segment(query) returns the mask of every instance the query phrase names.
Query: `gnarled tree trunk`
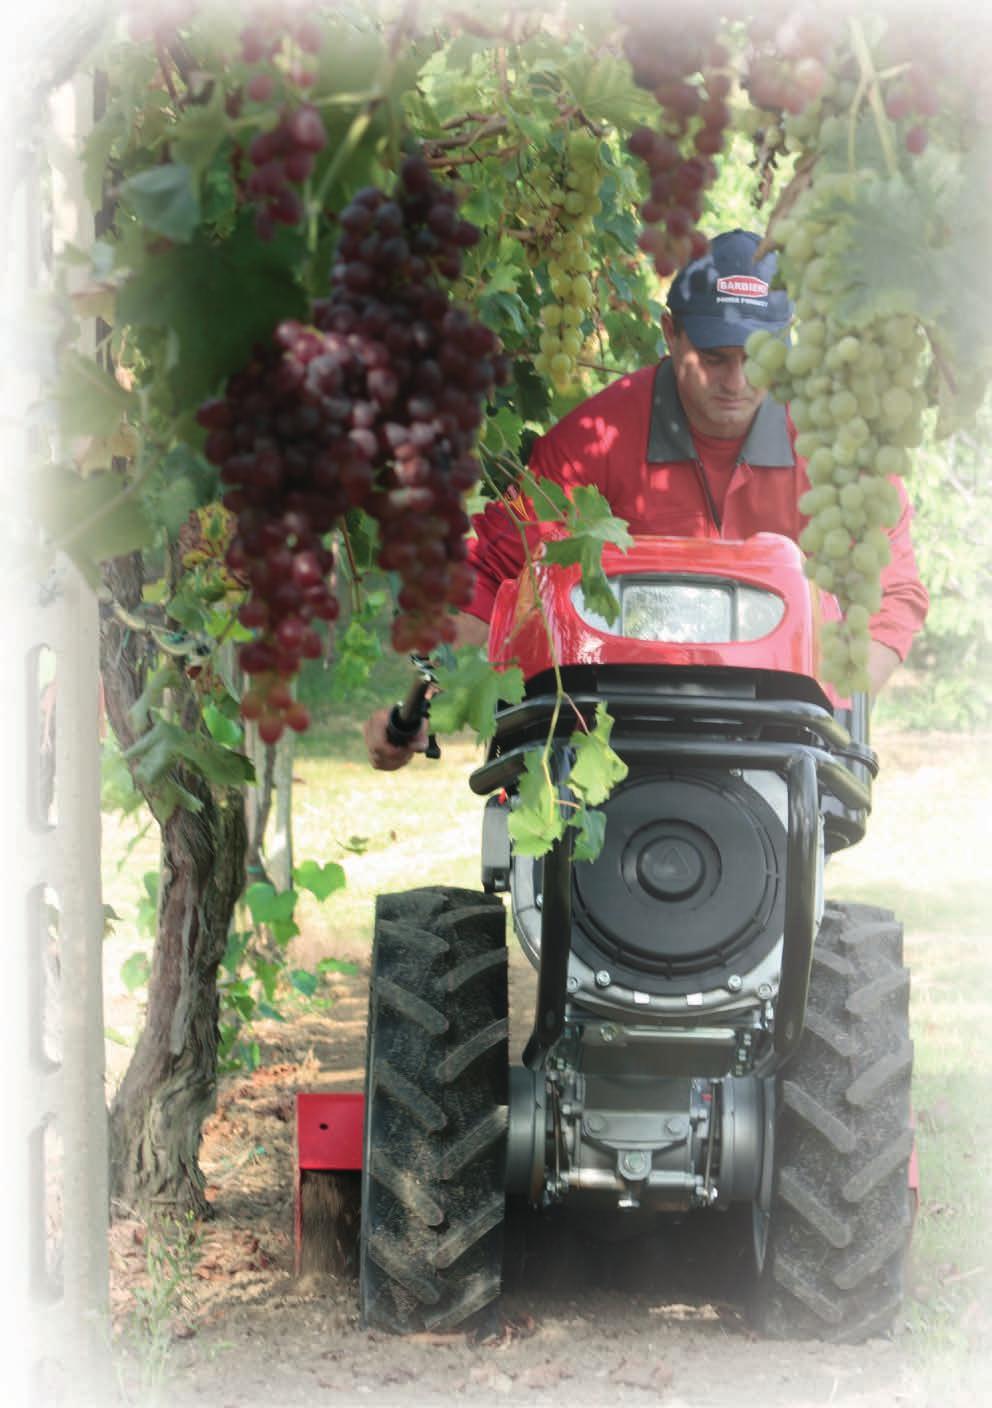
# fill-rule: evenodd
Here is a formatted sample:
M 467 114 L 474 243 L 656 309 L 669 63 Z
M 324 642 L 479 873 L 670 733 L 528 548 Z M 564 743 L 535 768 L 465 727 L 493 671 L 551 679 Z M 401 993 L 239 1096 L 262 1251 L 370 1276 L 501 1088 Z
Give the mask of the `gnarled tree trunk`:
M 158 928 L 149 983 L 146 1023 L 110 1113 L 111 1195 L 126 1207 L 169 1206 L 203 1215 L 208 1212 L 198 1154 L 202 1122 L 215 1106 L 218 1026 L 217 970 L 224 952 L 233 908 L 243 885 L 246 836 L 242 795 L 236 788 L 218 795 L 200 779 L 185 775 L 181 781 L 204 805 L 200 814 L 178 807 L 163 827 Z
M 110 1112 L 111 1193 L 118 1207 L 147 1211 L 153 1207 L 209 1213 L 198 1156 L 202 1124 L 215 1102 L 218 1031 L 217 971 L 225 950 L 234 905 L 244 885 L 247 839 L 243 796 L 240 788 L 217 788 L 184 768 L 176 768 L 176 780 L 202 803 L 200 812 L 178 807 L 163 825 L 157 932 L 152 961 L 145 1026 Z M 138 740 L 131 710 L 142 693 L 150 657 L 149 641 L 118 618 L 111 608 L 105 611 L 101 634 L 101 667 L 108 718 L 122 751 Z M 143 571 L 139 553 L 108 563 L 104 576 L 113 600 L 132 614 L 140 608 Z M 196 722 L 193 707 L 187 726 Z

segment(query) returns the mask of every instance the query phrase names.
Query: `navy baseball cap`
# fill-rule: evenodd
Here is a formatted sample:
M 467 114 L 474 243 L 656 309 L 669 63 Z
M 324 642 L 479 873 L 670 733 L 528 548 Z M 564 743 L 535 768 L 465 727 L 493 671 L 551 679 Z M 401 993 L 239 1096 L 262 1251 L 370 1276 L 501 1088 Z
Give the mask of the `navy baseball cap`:
M 669 311 L 678 317 L 681 326 L 694 346 L 703 349 L 725 346 L 743 346 L 753 331 L 764 330 L 774 333 L 784 331 L 792 319 L 794 307 L 786 292 L 770 287 L 778 262 L 774 252 L 754 258 L 762 238 L 752 232 L 736 229 L 713 238 L 708 253 L 692 261 L 676 274 L 671 284 L 667 299 Z

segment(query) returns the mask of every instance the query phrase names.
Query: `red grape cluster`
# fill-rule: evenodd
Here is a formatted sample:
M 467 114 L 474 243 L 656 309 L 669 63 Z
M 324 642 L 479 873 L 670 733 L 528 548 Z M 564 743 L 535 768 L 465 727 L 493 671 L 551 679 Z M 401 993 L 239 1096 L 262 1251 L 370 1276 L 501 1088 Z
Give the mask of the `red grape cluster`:
M 630 134 L 628 150 L 647 163 L 651 181 L 649 198 L 640 209 L 645 226 L 639 238 L 639 247 L 652 257 L 659 276 L 668 277 L 689 260 L 705 253 L 709 243 L 696 227 L 702 213 L 702 195 L 718 174 L 713 159 L 723 148 L 731 113 L 725 100 L 731 85 L 727 52 L 716 40 L 713 20 L 704 17 L 694 25 L 684 16 L 676 30 L 668 21 L 630 0 L 617 13 L 628 25 L 623 45 L 638 85 L 652 92 L 662 111 L 658 128 L 638 127 Z
M 828 80 L 830 55 L 842 31 L 843 17 L 827 13 L 827 7 L 810 3 L 795 5 L 789 0 L 785 5 L 768 5 L 751 17 L 747 33 L 751 48 L 746 84 L 752 103 L 758 108 L 799 115 L 820 97 Z
M 329 297 L 314 304 L 311 324 L 285 322 L 246 368 L 229 380 L 224 397 L 202 405 L 197 418 L 208 431 L 205 450 L 227 489 L 223 503 L 237 516 L 237 530 L 227 553 L 227 565 L 249 581 L 251 591 L 239 619 L 259 634 L 241 649 L 240 662 L 254 684 L 241 705 L 246 718 L 258 718 L 260 737 L 272 743 L 285 727 L 306 728 L 306 711 L 293 701 L 288 682 L 322 646 L 313 621 L 335 619 L 339 608 L 326 582 L 333 560 L 322 539 L 350 508 L 362 508 L 379 523 L 379 565 L 402 579 L 392 637 L 396 650 L 427 653 L 455 633 L 447 607 L 467 605 L 473 585 L 464 539 L 468 524 L 461 497 L 479 478 L 473 450 L 485 396 L 509 375 L 495 335 L 451 302 L 442 282 L 460 275 L 463 250 L 477 242 L 478 230 L 457 215 L 455 194 L 437 183 L 421 157 L 406 158 L 393 196 L 371 187 L 360 192 L 340 214 L 341 233 Z
M 905 147 L 912 155 L 919 155 L 929 144 L 929 122 L 941 111 L 941 101 L 934 84 L 934 73 L 932 63 L 925 68 L 920 62 L 909 62 L 893 81 L 886 94 L 885 109 L 887 116 L 896 123 L 907 123 L 902 135 Z
M 261 239 L 271 238 L 275 224 L 297 225 L 303 216 L 302 202 L 294 186 L 306 180 L 312 172 L 315 156 L 326 146 L 327 136 L 323 120 L 318 110 L 308 103 L 294 109 L 284 108 L 275 129 L 258 133 L 248 147 L 248 158 L 254 168 L 247 182 L 247 193 L 256 203 L 256 231 Z
M 308 60 L 320 52 L 322 41 L 320 26 L 316 20 L 300 11 L 298 6 L 269 1 L 256 7 L 241 33 L 242 60 L 249 65 L 263 67 L 248 81 L 248 95 L 257 101 L 266 101 L 274 92 L 275 81 L 269 67 L 278 56 L 285 55 L 287 76 L 296 87 L 303 89 L 310 87 L 316 75 L 308 65 Z
M 159 0 L 153 11 L 145 0 L 128 0 L 126 7 L 128 23 L 128 32 L 132 41 L 139 44 L 150 40 L 166 46 L 175 40 L 180 29 L 188 25 L 198 11 L 198 0 Z

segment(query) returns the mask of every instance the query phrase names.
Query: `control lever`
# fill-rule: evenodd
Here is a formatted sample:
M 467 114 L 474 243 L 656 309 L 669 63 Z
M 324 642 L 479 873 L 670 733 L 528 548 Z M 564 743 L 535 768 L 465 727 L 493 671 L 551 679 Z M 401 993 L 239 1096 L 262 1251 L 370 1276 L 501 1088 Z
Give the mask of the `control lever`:
M 435 684 L 435 675 L 428 657 L 412 656 L 412 660 L 421 672 L 420 677 L 414 681 L 403 700 L 394 705 L 387 720 L 386 737 L 393 746 L 407 746 L 414 740 L 420 731 L 423 720 L 430 716 L 430 696 Z M 440 759 L 441 751 L 434 734 L 429 733 L 425 756 L 432 759 Z

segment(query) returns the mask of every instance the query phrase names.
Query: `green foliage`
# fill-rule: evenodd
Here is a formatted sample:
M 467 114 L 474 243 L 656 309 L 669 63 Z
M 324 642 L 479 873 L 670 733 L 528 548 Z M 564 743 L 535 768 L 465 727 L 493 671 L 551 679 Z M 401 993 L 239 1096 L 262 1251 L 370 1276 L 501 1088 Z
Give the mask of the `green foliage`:
M 604 704 L 600 702 L 596 707 L 594 728 L 587 732 L 575 732 L 571 742 L 575 750 L 575 761 L 569 773 L 569 786 L 590 806 L 599 805 L 607 799 L 616 784 L 627 776 L 628 768 L 610 746 L 613 721 Z
M 134 780 L 143 789 L 159 819 L 164 821 L 179 804 L 197 812 L 203 806 L 176 775 L 176 763 L 187 766 L 211 784 L 221 788 L 242 786 L 254 779 L 254 767 L 248 759 L 217 742 L 208 733 L 192 733 L 157 712 L 151 725 L 123 755 L 131 763 Z
M 151 973 L 151 966 L 147 954 L 141 951 L 137 951 L 128 957 L 121 966 L 120 973 L 121 978 L 129 993 L 133 994 L 138 989 L 146 987 Z
M 490 665 L 485 652 L 477 647 L 463 647 L 456 652 L 456 665 L 452 668 L 439 668 L 436 673 L 440 693 L 431 699 L 431 726 L 438 733 L 451 733 L 467 726 L 474 729 L 479 741 L 487 741 L 492 735 L 495 724 L 495 715 L 498 704 L 518 704 L 524 696 L 524 681 L 522 673 L 516 666 L 499 671 Z
M 269 882 L 259 882 L 248 886 L 243 897 L 255 926 L 267 926 L 278 944 L 284 945 L 301 931 L 293 918 L 298 894 L 293 890 L 279 892 Z
M 591 810 L 606 800 L 615 785 L 627 775 L 627 766 L 612 749 L 609 742 L 613 721 L 605 706 L 598 703 L 593 728 L 576 730 L 568 740 L 569 760 L 565 783 L 556 783 L 551 758 L 551 734 L 544 750 L 535 748 L 526 755 L 525 768 L 508 822 L 508 830 L 516 855 L 541 856 L 564 834 L 566 826 L 578 829 L 573 853 L 575 860 L 594 860 L 600 852 L 605 834 L 605 814 Z
M 150 546 L 154 538 L 154 530 L 133 490 L 117 472 L 96 473 L 84 479 L 76 472 L 57 465 L 40 468 L 34 488 L 36 518 L 54 544 L 67 553 L 93 586 L 100 585 L 99 562 L 139 548 Z
M 138 329 L 162 329 L 166 334 L 165 349 L 169 401 L 162 387 L 163 409 L 177 413 L 216 392 L 224 378 L 244 365 L 254 343 L 265 341 L 280 320 L 306 317 L 307 302 L 296 273 L 304 250 L 298 235 L 287 230 L 267 244 L 257 239 L 251 217 L 242 217 L 228 239 L 218 242 L 199 233 L 187 246 L 176 246 L 145 258 L 144 264 L 131 275 L 118 296 L 119 320 Z
M 607 500 L 595 486 L 577 486 L 565 511 L 565 522 L 569 536 L 545 544 L 545 561 L 566 566 L 577 563 L 581 566 L 583 595 L 588 606 L 611 622 L 617 617 L 619 607 L 602 568 L 602 548 L 608 543 L 626 551 L 633 543 L 625 521 L 614 516 Z
M 88 435 L 110 437 L 133 408 L 134 396 L 122 387 L 116 379 L 91 358 L 70 350 L 63 355 L 58 383 L 55 393 L 61 430 L 67 437 Z
M 182 163 L 169 163 L 138 172 L 120 187 L 120 197 L 146 228 L 176 241 L 185 243 L 191 239 L 201 221 L 201 206 L 192 168 Z
M 346 881 L 345 872 L 341 866 L 333 862 L 328 862 L 322 865 L 313 860 L 309 860 L 294 868 L 294 880 L 297 886 L 310 892 L 321 902 L 327 899 L 331 894 L 344 887 Z
M 508 832 L 516 855 L 536 857 L 547 853 L 555 842 L 564 834 L 566 819 L 559 801 L 558 790 L 553 783 L 545 755 L 542 751 L 535 749 L 525 757 L 525 770 L 518 783 L 517 800 L 508 820 Z
M 220 1004 L 218 1063 L 221 1070 L 254 1069 L 260 1061 L 260 1045 L 251 1034 L 252 1024 L 259 1019 L 285 1021 L 289 1012 L 298 1010 L 325 1011 L 331 1003 L 323 994 L 326 975 L 335 971 L 352 972 L 354 967 L 334 959 L 321 960 L 311 972 L 290 963 L 289 942 L 300 933 L 297 912 L 300 891 L 306 890 L 321 904 L 346 885 L 344 869 L 334 862 L 322 863 L 309 858 L 293 868 L 294 889 L 280 891 L 266 881 L 250 885 L 242 896 L 251 924 L 233 927 L 230 933 L 218 981 Z

